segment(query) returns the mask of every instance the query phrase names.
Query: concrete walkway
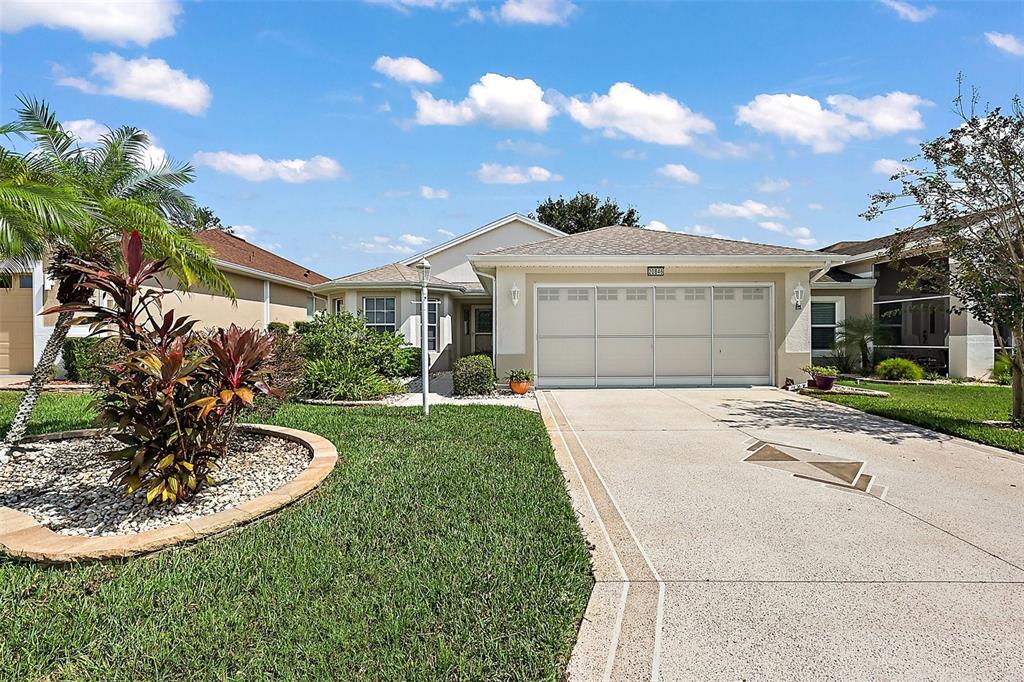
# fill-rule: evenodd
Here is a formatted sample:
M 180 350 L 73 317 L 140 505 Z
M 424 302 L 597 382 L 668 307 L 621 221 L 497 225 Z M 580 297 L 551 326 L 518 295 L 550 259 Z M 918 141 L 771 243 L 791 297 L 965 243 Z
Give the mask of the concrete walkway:
M 592 545 L 596 583 L 569 669 L 572 680 L 811 679 L 1019 679 L 1024 662 L 1024 458 L 827 403 L 768 389 L 605 390 L 541 391 L 537 396 L 584 529 Z

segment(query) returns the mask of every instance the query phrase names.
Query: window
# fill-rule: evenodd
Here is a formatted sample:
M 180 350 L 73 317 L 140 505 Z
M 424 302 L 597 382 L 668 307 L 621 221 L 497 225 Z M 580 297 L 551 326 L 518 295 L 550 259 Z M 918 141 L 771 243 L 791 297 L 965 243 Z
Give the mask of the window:
M 648 290 L 645 288 L 625 288 L 625 301 L 646 301 L 648 297 Z
M 366 326 L 375 330 L 394 333 L 396 330 L 395 297 L 363 297 L 363 311 L 366 318 Z
M 618 301 L 618 289 L 610 288 L 599 288 L 597 291 L 597 300 L 602 301 Z
M 725 288 L 715 287 L 714 290 L 713 299 L 717 301 L 735 300 L 735 290 L 732 288 Z
M 764 300 L 765 296 L 763 288 L 742 288 L 742 300 L 749 301 L 757 301 Z
M 427 338 L 429 351 L 438 351 L 438 323 L 439 299 L 428 299 L 428 317 Z M 417 312 L 419 312 L 420 302 L 416 300 Z
M 0 288 L 7 289 L 12 288 L 12 279 L 10 275 L 6 274 L 0 274 Z
M 560 290 L 551 288 L 542 288 L 538 290 L 538 300 L 543 301 L 560 301 Z
M 311 320 L 314 316 L 316 311 L 316 301 L 314 296 L 307 297 L 306 314 L 307 320 Z
M 32 274 L 20 274 L 19 277 L 19 287 L 23 289 L 31 289 L 33 284 L 32 278 Z
M 334 314 L 339 315 L 345 310 L 345 300 L 342 296 L 342 298 L 337 298 L 333 300 L 333 310 Z
M 706 288 L 684 288 L 684 300 L 689 301 L 702 301 L 706 300 Z
M 567 290 L 567 301 L 589 301 L 589 289 L 585 288 L 571 288 Z
M 674 301 L 677 299 L 677 290 L 673 288 L 656 288 L 655 293 L 655 300 Z
M 836 302 L 811 302 L 811 342 L 812 351 L 829 351 L 836 339 L 837 307 Z

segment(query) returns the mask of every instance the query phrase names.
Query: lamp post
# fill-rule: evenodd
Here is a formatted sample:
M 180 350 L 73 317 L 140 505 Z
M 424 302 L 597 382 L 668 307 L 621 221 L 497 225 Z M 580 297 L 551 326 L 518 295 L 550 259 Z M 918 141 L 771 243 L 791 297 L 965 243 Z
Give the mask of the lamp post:
M 421 286 L 421 330 L 420 334 L 422 403 L 424 416 L 429 416 L 429 405 L 428 401 L 429 383 L 428 370 L 429 366 L 428 349 L 428 320 L 429 316 L 428 301 L 428 285 L 431 265 L 424 257 L 414 266 L 419 274 L 419 279 Z

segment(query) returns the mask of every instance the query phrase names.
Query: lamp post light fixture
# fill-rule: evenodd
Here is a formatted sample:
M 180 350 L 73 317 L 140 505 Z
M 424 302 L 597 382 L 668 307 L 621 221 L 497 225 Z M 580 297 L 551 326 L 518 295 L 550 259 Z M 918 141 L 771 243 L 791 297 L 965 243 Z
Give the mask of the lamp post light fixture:
M 517 306 L 519 302 L 520 298 L 520 290 L 517 283 L 513 283 L 513 284 L 510 290 L 511 301 L 513 306 Z
M 800 310 L 803 306 L 805 291 L 805 289 L 799 281 L 794 287 L 790 301 L 795 307 L 796 310 Z
M 421 304 L 420 309 L 421 327 L 420 336 L 422 403 L 424 416 L 429 416 L 429 404 L 428 400 L 429 386 L 428 370 L 429 366 L 428 347 L 428 321 L 429 316 L 428 297 L 428 285 L 431 266 L 425 257 L 414 265 L 419 274 L 419 280 L 421 287 Z

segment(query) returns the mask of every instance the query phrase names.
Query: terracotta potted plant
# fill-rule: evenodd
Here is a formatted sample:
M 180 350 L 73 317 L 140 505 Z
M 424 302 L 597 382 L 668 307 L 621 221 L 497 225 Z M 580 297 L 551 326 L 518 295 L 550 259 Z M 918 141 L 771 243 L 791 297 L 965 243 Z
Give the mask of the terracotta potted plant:
M 808 382 L 808 387 L 824 391 L 831 390 L 838 375 L 838 371 L 836 368 L 827 366 L 813 366 L 809 365 L 801 368 L 811 376 Z
M 510 390 L 515 394 L 520 395 L 526 394 L 534 377 L 533 373 L 529 370 L 525 369 L 514 369 L 509 372 L 508 377 Z

